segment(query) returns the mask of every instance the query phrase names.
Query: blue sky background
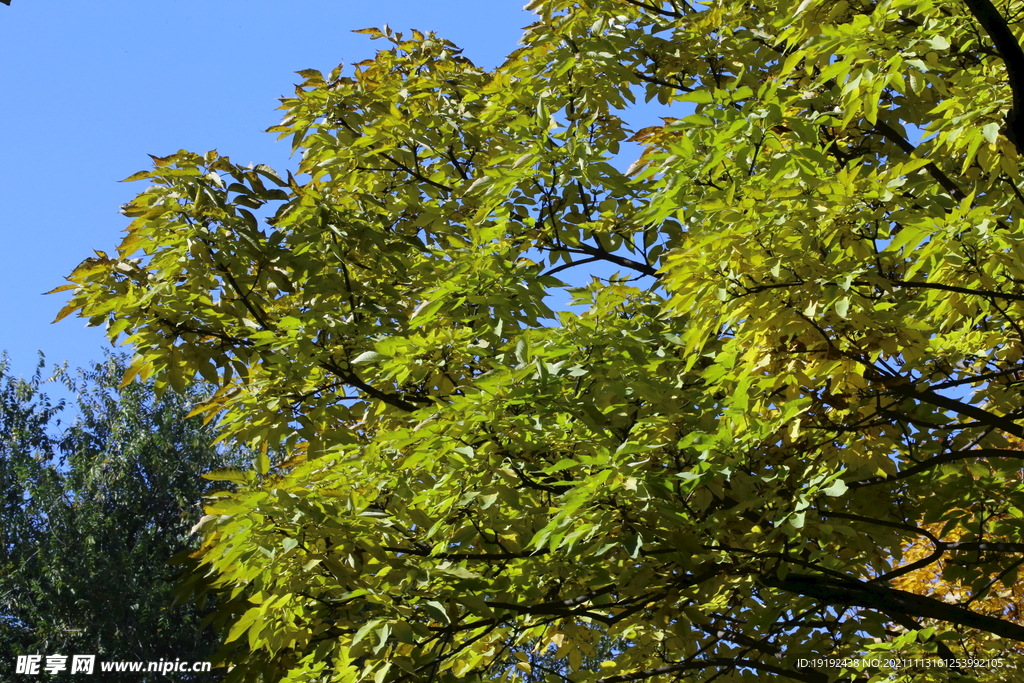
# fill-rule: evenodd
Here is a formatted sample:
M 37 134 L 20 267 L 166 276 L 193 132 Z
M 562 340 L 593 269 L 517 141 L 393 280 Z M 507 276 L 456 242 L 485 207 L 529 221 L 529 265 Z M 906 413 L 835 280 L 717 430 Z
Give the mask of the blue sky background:
M 0 5 L 0 168 L 0 349 L 9 352 L 13 374 L 29 376 L 42 349 L 50 362 L 68 361 L 73 368 L 101 358 L 107 343 L 100 328 L 85 328 L 82 319 L 72 318 L 50 325 L 67 295 L 42 296 L 95 249 L 112 251 L 128 221 L 117 210 L 145 185 L 116 182 L 151 165 L 147 154 L 164 155 L 182 148 L 200 152 L 215 148 L 240 163 L 266 163 L 278 169 L 291 167 L 288 142 L 262 132 L 279 121 L 277 98 L 292 93 L 299 69 L 312 68 L 328 71 L 341 62 L 350 63 L 371 57 L 381 44 L 351 30 L 386 24 L 397 30 L 433 30 L 464 48 L 466 56 L 481 66 L 495 68 L 513 48 L 534 15 L 521 9 L 526 0 L 373 0 L 358 2 L 335 0 L 246 0 L 106 0 L 86 3 L 69 0 L 14 0 L 9 7 Z

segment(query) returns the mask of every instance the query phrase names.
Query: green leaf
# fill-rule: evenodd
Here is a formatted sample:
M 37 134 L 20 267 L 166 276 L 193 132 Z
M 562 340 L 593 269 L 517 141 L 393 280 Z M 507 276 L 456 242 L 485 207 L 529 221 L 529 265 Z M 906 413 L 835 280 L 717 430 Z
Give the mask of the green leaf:
M 214 481 L 226 481 L 243 484 L 246 482 L 246 472 L 240 468 L 228 466 L 230 467 L 223 467 L 201 474 L 202 478 Z
M 447 612 L 441 603 L 435 600 L 428 600 L 420 603 L 420 607 L 432 618 L 437 621 L 441 622 L 445 624 L 449 624 L 450 620 Z
M 847 318 L 850 302 L 850 297 L 843 297 L 835 301 L 834 308 L 837 315 L 842 318 Z
M 990 144 L 994 144 L 997 142 L 1000 128 L 1000 124 L 993 122 L 986 124 L 982 127 L 982 133 L 985 140 Z
M 833 497 L 839 497 L 844 495 L 849 490 L 846 484 L 842 479 L 838 479 L 826 488 L 822 489 L 822 491 L 825 495 Z

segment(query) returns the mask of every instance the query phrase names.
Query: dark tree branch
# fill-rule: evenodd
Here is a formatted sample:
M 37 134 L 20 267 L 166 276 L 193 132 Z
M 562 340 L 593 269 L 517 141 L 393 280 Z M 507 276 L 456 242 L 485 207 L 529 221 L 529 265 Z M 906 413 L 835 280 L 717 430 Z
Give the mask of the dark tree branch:
M 1012 106 L 1006 118 L 1006 135 L 1021 153 L 1024 142 L 1024 52 L 1004 18 L 990 0 L 965 0 L 966 5 L 991 38 L 1006 67 L 1007 77 L 1012 93 Z
M 484 601 L 489 608 L 503 609 L 522 614 L 568 616 L 585 616 L 598 621 L 607 622 L 614 618 L 594 613 L 585 608 L 580 609 L 581 606 L 591 601 L 595 598 L 612 592 L 618 587 L 615 585 L 609 585 L 585 595 L 563 600 L 534 604 L 512 603 L 496 601 Z
M 380 155 L 392 163 L 398 168 L 420 181 L 449 193 L 454 192 L 454 189 L 444 184 L 432 180 L 413 169 L 402 163 L 392 156 L 380 151 Z
M 658 273 L 657 269 L 647 264 L 609 252 L 604 249 L 583 243 L 575 247 L 549 247 L 553 250 L 566 252 L 571 254 L 575 254 L 579 253 L 612 263 L 635 271 L 643 275 L 658 279 Z
M 996 583 L 1015 570 L 1024 563 L 1024 557 L 1022 557 L 994 577 L 984 586 L 972 595 L 963 605 L 966 607 L 976 600 L 982 598 Z
M 838 518 L 897 529 L 924 536 L 935 545 L 942 543 L 939 539 L 926 529 L 899 522 L 884 520 L 846 513 L 827 511 L 821 511 L 822 515 L 827 517 Z
M 249 339 L 235 337 L 219 331 L 196 327 L 183 323 L 174 322 L 164 318 L 157 318 L 158 321 L 170 328 L 176 334 L 189 333 L 198 335 L 202 337 L 210 337 L 218 339 L 227 344 L 249 347 L 255 346 L 255 342 Z
M 644 74 L 637 70 L 634 70 L 634 75 L 641 80 L 645 82 L 670 88 L 682 91 L 683 92 L 692 92 L 696 89 L 689 87 L 679 84 L 675 84 L 656 77 Z
M 431 180 L 399 161 L 394 157 L 383 152 L 378 152 L 381 156 L 389 161 L 399 169 L 405 172 L 420 181 L 435 187 L 449 193 L 455 192 L 453 188 L 441 183 Z M 335 121 L 359 138 L 363 135 L 362 131 L 355 128 L 343 118 L 339 118 Z M 414 154 L 414 163 L 418 164 L 418 160 Z
M 993 427 L 1020 438 L 1024 438 L 1024 427 L 1010 419 L 990 413 L 982 409 L 955 399 L 944 396 L 929 389 L 917 390 L 911 384 L 901 385 L 888 382 L 885 387 L 896 393 L 934 406 L 943 408 L 959 415 L 972 418 L 982 424 Z
M 540 277 L 544 277 L 549 276 L 566 269 L 592 262 L 604 260 L 598 257 L 591 257 L 577 261 L 573 261 L 559 265 L 543 273 Z
M 382 391 L 364 382 L 353 373 L 344 369 L 332 362 L 323 361 L 318 364 L 326 370 L 344 382 L 353 386 L 372 397 L 392 406 L 411 413 L 419 408 L 415 405 L 397 396 Z M 430 403 L 426 399 L 422 403 Z
M 970 552 L 989 552 L 1012 553 L 1024 553 L 1024 543 L 982 542 L 942 542 L 942 546 L 949 550 L 954 550 Z
M 905 288 L 919 288 L 934 289 L 970 295 L 982 296 L 1013 301 L 1024 301 L 1024 295 L 968 288 L 951 285 L 921 281 L 913 281 L 887 280 L 888 283 L 896 287 Z M 874 283 L 864 281 L 854 281 L 852 284 L 860 286 L 871 285 Z
M 433 558 L 440 560 L 461 561 L 489 561 L 504 562 L 516 559 L 525 559 L 548 554 L 550 549 L 541 549 L 516 553 L 443 553 L 433 554 L 430 549 L 420 548 L 386 547 L 381 547 L 384 551 Z
M 663 9 L 650 4 L 645 3 L 638 0 L 624 0 L 628 3 L 641 8 L 660 15 L 673 18 L 682 18 L 686 15 L 679 12 Z
M 1024 365 L 1017 365 L 1006 369 L 962 378 L 956 380 L 952 380 L 931 386 L 932 390 L 938 391 L 966 384 L 970 384 L 979 383 L 986 380 L 998 378 L 1019 373 L 1024 373 Z
M 976 458 L 995 457 L 1001 457 L 1019 459 L 1024 459 L 1024 451 L 1009 449 L 973 449 L 957 451 L 935 456 L 899 472 L 893 477 L 879 476 L 847 483 L 848 488 L 853 489 L 901 480 L 929 470 L 939 465 L 949 463 Z
M 525 487 L 558 495 L 561 495 L 571 490 L 572 486 L 552 486 L 538 481 L 527 476 L 521 468 L 513 467 L 511 468 Z
M 721 640 L 725 640 L 743 645 L 766 654 L 776 655 L 780 652 L 780 648 L 764 641 L 758 640 L 737 632 L 721 628 L 717 628 L 712 626 L 703 625 L 693 622 L 693 626 L 698 629 Z
M 925 281 L 905 281 L 886 278 L 878 281 L 858 280 L 851 281 L 851 285 L 861 287 L 871 287 L 876 288 L 886 284 L 896 288 L 913 288 L 932 289 L 988 298 L 1024 302 L 1024 295 L 990 290 L 976 289 Z M 731 284 L 741 287 L 746 291 L 744 295 L 757 293 L 774 289 L 782 289 L 802 286 L 808 283 L 802 280 L 745 286 L 733 278 Z M 836 282 L 826 282 L 827 286 L 838 286 Z
M 875 125 L 875 130 L 895 144 L 906 154 L 911 155 L 916 151 L 916 147 L 891 126 L 880 119 Z M 931 161 L 924 167 L 935 181 L 939 183 L 950 196 L 959 201 L 965 198 L 965 193 Z
M 784 580 L 771 575 L 760 578 L 765 585 L 819 600 L 825 604 L 844 607 L 857 606 L 869 608 L 889 615 L 906 615 L 911 617 L 932 619 L 974 628 L 1008 639 L 1024 642 L 1024 626 L 990 616 L 975 613 L 962 607 L 946 603 L 940 600 L 895 589 L 882 587 L 855 580 L 842 581 L 807 575 L 789 575 Z
M 226 265 L 216 261 L 216 268 L 223 274 L 230 284 L 245 307 L 264 330 L 274 330 L 263 313 L 256 305 L 249 301 L 249 295 L 242 292 L 242 289 Z
M 871 583 L 886 583 L 894 579 L 922 568 L 930 565 L 940 560 L 947 549 L 946 544 L 940 542 L 935 544 L 935 548 L 930 555 L 909 564 L 901 566 L 885 574 L 876 577 L 870 580 Z

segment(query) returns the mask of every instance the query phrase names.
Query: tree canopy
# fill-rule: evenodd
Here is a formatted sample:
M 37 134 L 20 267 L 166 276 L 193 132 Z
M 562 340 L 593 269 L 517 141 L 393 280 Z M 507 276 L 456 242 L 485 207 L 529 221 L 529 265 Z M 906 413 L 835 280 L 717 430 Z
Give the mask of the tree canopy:
M 819 680 L 873 677 L 1009 680 L 1015 671 L 965 661 L 992 657 L 1011 667 L 1024 623 L 988 598 L 1015 585 L 1024 547 L 1021 467 L 1024 407 L 1024 195 L 1020 189 L 1021 3 L 980 0 L 810 0 L 758 3 L 736 0 L 533 0 L 537 20 L 502 67 L 482 70 L 436 34 L 364 29 L 386 46 L 372 58 L 331 73 L 306 70 L 274 132 L 290 138 L 300 160 L 295 174 L 237 165 L 215 152 L 172 154 L 132 177 L 152 184 L 123 208 L 132 221 L 117 254 L 89 257 L 70 276 L 71 299 L 59 318 L 75 312 L 136 348 L 129 375 L 179 389 L 198 376 L 220 387 L 202 407 L 237 439 L 264 450 L 249 472 L 212 473 L 242 487 L 210 498 L 191 588 L 226 597 L 218 614 L 232 681 L 453 681 L 511 677 L 547 652 L 565 664 L 543 673 L 552 682 Z M 630 106 L 638 98 L 673 105 L 662 124 L 636 130 Z M 891 672 L 884 659 L 918 658 L 947 668 Z M 626 172 L 615 161 L 626 141 L 643 150 Z M 906 578 L 927 568 L 940 570 L 941 590 Z M 607 661 L 589 662 L 598 642 L 614 642 Z
M 212 468 L 243 462 L 243 454 L 215 446 L 216 431 L 195 418 L 185 420 L 189 399 L 169 392 L 156 400 L 152 386 L 140 383 L 119 387 L 125 360 L 113 357 L 75 376 L 63 373 L 64 382 L 77 394 L 72 406 L 48 400 L 40 371 L 28 381 L 9 376 L 6 357 L 0 355 L 0 493 L 3 503 L 0 554 L 0 656 L 6 670 L 13 673 L 16 655 L 95 654 L 100 660 L 169 661 L 209 661 L 216 652 L 216 637 L 201 622 L 211 609 L 175 603 L 175 575 L 181 568 L 167 564 L 177 552 L 188 549 L 189 532 L 200 516 L 199 499 L 212 485 L 199 475 Z M 211 674 L 180 673 L 180 681 L 212 681 Z M 166 679 L 158 674 L 135 675 L 140 683 Z M 112 680 L 97 667 L 95 678 Z M 71 407 L 77 414 L 64 417 Z

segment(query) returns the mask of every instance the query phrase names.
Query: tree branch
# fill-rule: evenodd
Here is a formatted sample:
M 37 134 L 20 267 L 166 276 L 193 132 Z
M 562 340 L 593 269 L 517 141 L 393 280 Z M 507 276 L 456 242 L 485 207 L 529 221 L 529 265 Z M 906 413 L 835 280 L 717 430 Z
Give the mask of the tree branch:
M 932 177 L 950 196 L 959 201 L 965 198 L 965 193 L 931 161 L 924 167 Z M 875 125 L 875 130 L 895 144 L 904 152 L 911 156 L 917 148 L 891 126 L 880 119 Z
M 593 613 L 586 609 L 581 610 L 576 608 L 600 596 L 613 592 L 618 587 L 612 584 L 584 595 L 564 600 L 533 604 L 512 603 L 495 601 L 484 601 L 489 608 L 505 609 L 521 614 L 534 614 L 564 616 L 585 616 L 598 621 L 606 622 L 613 618 Z
M 694 91 L 694 88 L 672 83 L 659 78 L 641 73 L 639 70 L 634 69 L 634 75 L 642 81 L 661 86 L 667 87 L 689 93 Z
M 667 10 L 636 0 L 624 0 L 628 3 L 641 8 L 663 16 L 674 18 L 682 18 L 687 15 L 679 12 Z
M 541 277 L 549 276 L 566 269 L 592 262 L 604 260 L 598 257 L 590 257 L 577 261 L 573 261 L 559 265 L 541 274 Z
M 938 465 L 975 458 L 994 457 L 1000 457 L 1020 459 L 1024 459 L 1024 451 L 1012 449 L 970 449 L 972 450 L 955 451 L 930 458 L 898 473 L 894 476 L 879 476 L 853 482 L 848 482 L 847 487 L 852 489 L 892 482 L 907 478 L 928 470 Z
M 1024 373 L 1024 365 L 1016 365 L 1006 369 L 965 377 L 956 380 L 952 380 L 931 386 L 932 390 L 938 391 L 966 384 L 970 384 L 979 383 L 986 380 L 998 378 L 1019 373 Z
M 1013 553 L 1024 553 L 1024 543 L 982 542 L 942 542 L 942 546 L 949 550 L 954 550 L 972 552 L 990 552 Z
M 895 287 L 906 288 L 926 288 L 965 294 L 983 296 L 1008 300 L 1013 301 L 1024 301 L 1024 295 L 999 292 L 988 290 L 982 290 L 930 282 L 920 281 L 908 281 L 894 280 L 888 279 L 887 282 Z M 864 281 L 855 281 L 851 283 L 858 286 L 870 286 L 875 283 Z
M 571 254 L 575 253 L 579 253 L 594 257 L 600 260 L 604 260 L 635 271 L 643 275 L 652 277 L 657 279 L 659 277 L 657 269 L 647 264 L 609 252 L 601 248 L 582 243 L 576 247 L 551 247 L 552 250 L 563 251 Z
M 939 394 L 929 389 L 917 390 L 911 385 L 899 385 L 889 382 L 886 387 L 895 393 L 938 407 L 944 408 L 960 415 L 970 417 L 981 423 L 1001 430 L 1017 437 L 1024 438 L 1024 427 L 1009 419 L 1001 416 L 995 415 L 975 406 Z
M 791 574 L 782 580 L 774 576 L 762 576 L 761 581 L 767 586 L 817 599 L 826 604 L 836 606 L 861 606 L 891 615 L 907 615 L 912 617 L 927 618 L 969 627 L 1024 643 L 1024 626 L 990 616 L 974 613 L 967 609 L 932 598 L 895 589 L 882 587 L 855 580 L 840 581 L 813 576 Z
M 452 561 L 497 561 L 504 562 L 516 559 L 525 559 L 548 554 L 550 549 L 540 549 L 515 553 L 441 553 L 433 554 L 430 549 L 394 547 L 383 546 L 381 549 L 392 552 Z
M 1006 117 L 1007 128 L 1006 135 L 1020 152 L 1024 152 L 1022 148 L 1024 144 L 1024 51 L 1003 17 L 990 0 L 964 0 L 966 4 L 974 16 L 989 35 L 1000 55 L 1006 67 L 1008 81 L 1012 92 L 1012 106 Z
M 353 373 L 345 370 L 333 362 L 321 361 L 320 366 L 346 383 L 387 404 L 410 413 L 417 410 L 417 406 L 399 397 L 382 391 L 364 382 Z M 423 403 L 429 403 L 425 399 Z

